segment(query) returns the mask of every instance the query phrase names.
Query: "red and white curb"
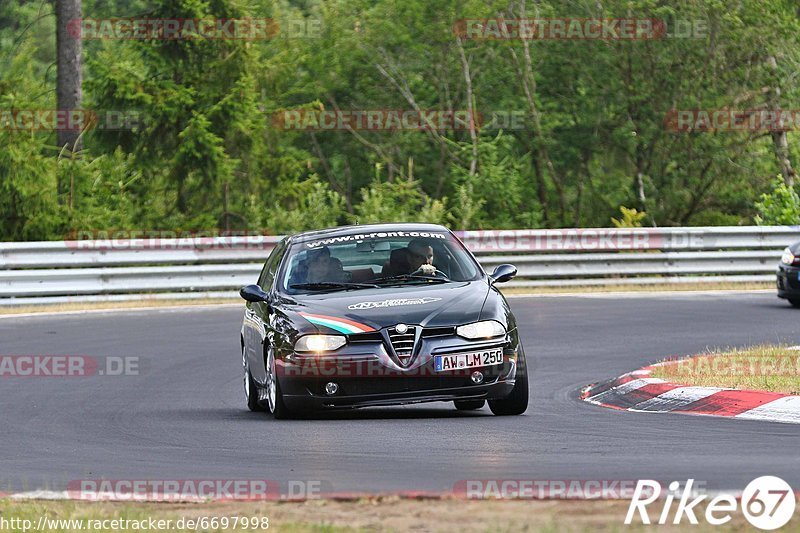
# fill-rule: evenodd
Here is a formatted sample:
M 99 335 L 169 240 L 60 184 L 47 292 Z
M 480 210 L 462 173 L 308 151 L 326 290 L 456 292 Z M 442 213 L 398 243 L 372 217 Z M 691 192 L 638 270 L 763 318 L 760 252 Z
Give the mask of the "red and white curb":
M 762 420 L 775 422 L 800 424 L 800 396 L 769 392 L 710 387 L 689 386 L 668 382 L 663 379 L 651 377 L 653 369 L 661 365 L 675 363 L 667 362 L 648 366 L 602 383 L 591 385 L 582 390 L 581 399 L 589 403 L 613 409 L 637 412 L 665 412 L 698 415 L 730 417 L 741 419 Z

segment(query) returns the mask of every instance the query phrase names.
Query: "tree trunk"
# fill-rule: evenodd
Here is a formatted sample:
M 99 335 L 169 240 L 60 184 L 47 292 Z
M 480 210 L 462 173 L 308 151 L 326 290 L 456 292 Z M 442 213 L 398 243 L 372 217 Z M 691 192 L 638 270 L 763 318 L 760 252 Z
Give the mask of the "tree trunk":
M 476 131 L 476 123 L 477 119 L 475 115 L 473 89 L 469 63 L 466 56 L 460 37 L 456 37 L 456 42 L 462 65 L 462 69 L 465 80 L 467 107 L 470 122 L 469 127 L 469 132 L 472 145 L 472 153 L 469 171 L 469 175 L 472 176 L 476 175 L 478 160 L 478 139 Z
M 536 102 L 537 84 L 532 61 L 529 41 L 522 39 L 523 62 L 519 61 L 513 47 L 508 48 L 518 69 L 521 81 L 528 105 L 533 131 L 533 144 L 537 156 L 543 163 L 549 174 L 555 188 L 558 200 L 558 209 L 560 221 L 559 226 L 566 226 L 566 198 L 565 187 L 561 177 L 557 172 L 550 156 L 545 141 L 541 118 Z M 527 18 L 527 10 L 524 0 L 520 3 L 521 19 Z M 542 182 L 545 175 L 539 167 L 539 170 Z M 538 8 L 535 13 L 538 15 Z
M 70 21 L 81 18 L 81 0 L 56 0 L 56 8 L 57 77 L 57 86 L 56 90 L 57 108 L 62 111 L 80 109 L 82 95 L 81 84 L 82 80 L 81 69 L 81 62 L 82 42 L 79 35 L 74 35 L 69 32 Z M 59 129 L 58 134 L 58 143 L 60 147 L 64 147 L 73 152 L 79 151 L 81 147 L 79 139 L 80 131 L 73 129 Z
M 791 187 L 794 185 L 795 171 L 791 163 L 787 133 L 780 120 L 777 127 L 770 132 L 773 142 L 773 147 L 774 153 L 779 165 L 783 179 L 787 186 Z M 775 76 L 774 85 L 768 89 L 767 96 L 769 110 L 780 114 L 781 110 L 780 102 L 781 90 L 778 81 L 777 62 L 774 56 L 770 56 L 766 59 L 768 65 Z

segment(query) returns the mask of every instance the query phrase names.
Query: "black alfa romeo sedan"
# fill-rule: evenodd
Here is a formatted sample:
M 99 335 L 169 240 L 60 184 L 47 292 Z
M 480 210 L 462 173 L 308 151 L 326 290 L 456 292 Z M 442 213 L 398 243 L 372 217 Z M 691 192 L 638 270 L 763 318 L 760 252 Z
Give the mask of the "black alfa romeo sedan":
M 255 411 L 266 410 L 277 418 L 301 416 L 320 410 L 443 401 L 452 401 L 459 410 L 481 409 L 486 401 L 495 415 L 521 415 L 528 407 L 528 375 L 518 329 L 510 307 L 495 285 L 513 279 L 517 269 L 509 264 L 500 265 L 488 276 L 470 252 L 448 228 L 429 224 L 385 224 L 343 227 L 303 233 L 284 238 L 270 253 L 256 284 L 243 287 L 239 293 L 247 301 L 240 335 L 247 407 Z

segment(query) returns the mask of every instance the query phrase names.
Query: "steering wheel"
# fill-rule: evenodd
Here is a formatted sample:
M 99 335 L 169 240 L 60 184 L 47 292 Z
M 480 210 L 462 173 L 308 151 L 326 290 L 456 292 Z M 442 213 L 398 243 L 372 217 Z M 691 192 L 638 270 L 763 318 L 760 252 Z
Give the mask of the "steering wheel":
M 424 271 L 422 267 L 421 267 L 409 275 L 418 276 L 428 276 L 430 277 L 450 280 L 449 276 L 444 272 L 437 268 L 436 267 L 432 273 L 428 271 Z

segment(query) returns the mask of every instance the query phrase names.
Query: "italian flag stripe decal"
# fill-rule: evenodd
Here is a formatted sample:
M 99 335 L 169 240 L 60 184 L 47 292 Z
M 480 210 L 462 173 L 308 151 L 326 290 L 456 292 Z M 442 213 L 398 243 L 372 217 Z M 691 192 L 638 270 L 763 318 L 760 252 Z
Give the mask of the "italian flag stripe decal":
M 313 324 L 327 327 L 346 334 L 370 332 L 375 331 L 375 329 L 367 325 L 347 319 L 343 318 L 305 313 L 300 312 L 300 315 Z

